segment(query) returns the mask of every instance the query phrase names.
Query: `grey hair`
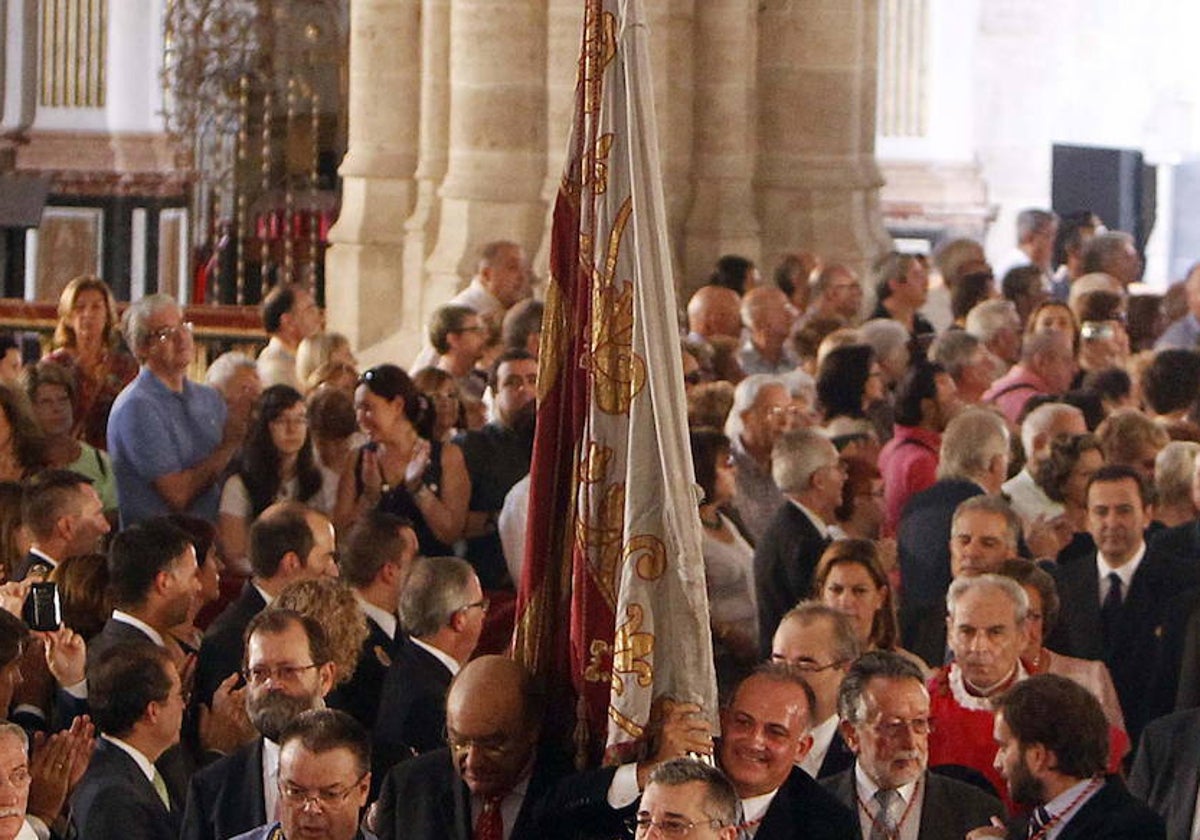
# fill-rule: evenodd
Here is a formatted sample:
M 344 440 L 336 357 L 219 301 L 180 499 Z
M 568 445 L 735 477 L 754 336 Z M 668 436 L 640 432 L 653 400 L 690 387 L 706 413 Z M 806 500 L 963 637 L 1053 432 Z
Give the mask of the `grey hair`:
M 1061 418 L 1067 415 L 1076 415 L 1082 420 L 1084 415 L 1079 408 L 1066 403 L 1053 402 L 1040 405 L 1027 415 L 1021 425 L 1021 443 L 1027 458 L 1034 450 L 1034 440 L 1038 435 L 1046 432 Z
M 211 364 L 206 372 L 205 383 L 223 393 L 237 372 L 243 369 L 249 369 L 257 371 L 256 361 L 245 353 L 234 351 L 228 351 L 217 357 Z
M 979 495 L 967 499 L 960 503 L 954 512 L 951 525 L 951 531 L 953 535 L 956 524 L 963 514 L 976 511 L 997 515 L 1004 518 L 1006 527 L 1007 546 L 1014 555 L 1017 551 L 1022 529 L 1022 522 L 1020 517 L 1013 509 L 1009 503 L 999 496 Z
M 772 478 L 783 494 L 794 494 L 803 492 L 808 488 L 814 473 L 832 463 L 828 452 L 833 451 L 832 461 L 836 462 L 837 454 L 831 442 L 825 434 L 815 429 L 799 429 L 786 432 L 776 440 L 772 453 Z
M 472 565 L 457 557 L 417 557 L 400 597 L 399 614 L 401 624 L 410 635 L 420 638 L 432 635 L 446 625 L 454 614 L 466 605 L 470 584 L 476 578 Z
M 1124 250 L 1126 246 L 1137 246 L 1133 236 L 1126 232 L 1109 230 L 1102 233 L 1097 233 L 1084 245 L 1081 258 L 1081 272 L 1085 274 L 1097 272 L 1104 273 L 1112 257 L 1116 254 Z
M 1155 460 L 1154 480 L 1157 500 L 1161 504 L 1185 504 L 1190 502 L 1193 477 L 1200 451 L 1200 443 L 1189 441 L 1172 441 L 1160 450 Z
M 937 477 L 977 480 L 986 474 L 993 459 L 998 455 L 1009 456 L 1009 434 L 1004 418 L 989 409 L 973 408 L 964 411 L 954 418 L 943 433 Z
M 982 343 L 978 337 L 964 330 L 952 330 L 944 333 L 936 339 L 929 352 L 930 360 L 942 366 L 951 377 L 957 378 L 965 368 L 971 364 L 973 356 Z
M 947 614 L 953 619 L 958 601 L 970 592 L 977 590 L 988 590 L 997 591 L 1008 597 L 1014 606 L 1016 622 L 1019 626 L 1026 620 L 1029 610 L 1029 598 L 1024 589 L 1014 579 L 996 574 L 990 573 L 972 577 L 958 577 L 952 581 L 946 595 Z
M 1002 330 L 1007 328 L 1016 331 L 1020 330 L 1020 319 L 1014 303 L 1006 299 L 995 299 L 982 302 L 971 309 L 966 318 L 966 331 L 977 337 L 986 344 L 995 338 Z
M 729 412 L 724 430 L 727 437 L 732 441 L 736 440 L 740 437 L 744 427 L 742 414 L 753 408 L 762 390 L 767 387 L 778 386 L 788 391 L 787 383 L 782 377 L 766 374 L 753 374 L 740 381 L 735 388 L 733 405 Z
M 737 825 L 741 820 L 741 802 L 731 782 L 720 770 L 694 758 L 680 757 L 660 764 L 649 774 L 648 783 L 669 787 L 676 787 L 696 782 L 705 785 L 705 803 L 708 810 L 704 816 L 720 823 L 722 827 Z
M 122 331 L 128 346 L 134 354 L 140 358 L 140 351 L 149 339 L 148 322 L 153 315 L 169 306 L 179 307 L 178 301 L 162 292 L 145 296 L 130 304 L 122 319 Z
M 851 662 L 857 659 L 861 652 L 861 645 L 856 629 L 847 614 L 814 599 L 799 602 L 780 619 L 779 626 L 789 621 L 794 621 L 805 627 L 821 620 L 829 621 L 833 632 L 833 640 L 835 648 L 832 654 L 838 662 Z
M 1021 244 L 1027 241 L 1050 225 L 1058 222 L 1058 216 L 1054 212 L 1041 209 L 1029 208 L 1019 212 L 1016 219 L 1017 243 Z
M 874 351 L 877 359 L 886 359 L 899 348 L 907 347 L 910 337 L 908 330 L 901 323 L 889 318 L 877 318 L 866 321 L 858 329 L 862 343 L 870 345 Z
M 838 713 L 842 720 L 856 725 L 866 721 L 868 712 L 865 694 L 868 686 L 873 679 L 913 680 L 925 691 L 924 677 L 919 667 L 909 658 L 893 651 L 877 650 L 866 652 L 851 665 L 840 686 L 837 701 Z
M 1021 362 L 1027 366 L 1039 356 L 1057 353 L 1069 356 L 1075 355 L 1071 337 L 1060 332 L 1054 331 L 1052 332 L 1036 332 L 1025 336 L 1021 351 Z
M 6 721 L 0 721 L 0 736 L 6 735 L 10 735 L 19 741 L 23 752 L 28 752 L 29 746 L 29 740 L 27 732 L 20 725 Z

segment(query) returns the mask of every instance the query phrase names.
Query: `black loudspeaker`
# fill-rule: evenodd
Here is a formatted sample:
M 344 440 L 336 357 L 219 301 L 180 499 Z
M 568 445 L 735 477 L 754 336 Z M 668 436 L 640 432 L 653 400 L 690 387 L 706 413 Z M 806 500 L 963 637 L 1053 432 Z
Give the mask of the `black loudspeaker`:
M 1062 145 L 1054 144 L 1053 149 L 1052 184 L 1052 207 L 1059 215 L 1088 209 L 1099 215 L 1109 229 L 1125 231 L 1134 236 L 1139 252 L 1143 252 L 1155 222 L 1156 190 L 1156 168 L 1145 164 L 1142 153 L 1136 150 Z

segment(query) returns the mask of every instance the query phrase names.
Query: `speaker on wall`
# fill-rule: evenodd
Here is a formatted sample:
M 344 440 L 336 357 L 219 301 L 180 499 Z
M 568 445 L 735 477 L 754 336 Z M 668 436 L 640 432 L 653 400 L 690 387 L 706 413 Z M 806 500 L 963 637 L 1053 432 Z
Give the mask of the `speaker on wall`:
M 1059 215 L 1088 209 L 1099 215 L 1109 229 L 1126 231 L 1134 236 L 1139 252 L 1143 252 L 1155 222 L 1156 182 L 1155 167 L 1145 164 L 1142 153 L 1136 150 L 1064 145 L 1054 144 L 1053 149 L 1052 172 L 1052 207 Z

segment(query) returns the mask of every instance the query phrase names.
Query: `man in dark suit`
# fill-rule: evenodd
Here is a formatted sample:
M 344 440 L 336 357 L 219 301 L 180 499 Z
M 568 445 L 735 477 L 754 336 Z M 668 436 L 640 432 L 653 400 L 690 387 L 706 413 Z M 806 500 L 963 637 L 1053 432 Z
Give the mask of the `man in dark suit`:
M 1162 628 L 1171 597 L 1199 582 L 1196 561 L 1159 556 L 1147 550 L 1143 532 L 1150 520 L 1145 481 L 1140 474 L 1128 467 L 1107 465 L 1095 473 L 1087 486 L 1088 527 L 1098 550 L 1091 556 L 1061 568 L 1057 575 L 1067 655 L 1104 661 L 1111 672 L 1131 739 L 1135 740 L 1146 722 L 1170 708 L 1158 709 L 1153 692 L 1146 691 L 1160 654 Z
M 279 764 L 280 801 L 279 818 L 248 832 L 234 836 L 234 840 L 282 840 L 289 838 L 319 837 L 323 840 L 374 840 L 374 836 L 359 828 L 359 817 L 367 801 L 370 782 L 370 745 L 366 731 L 348 714 L 335 710 L 323 709 L 304 712 L 287 726 L 280 737 Z M 310 803 L 319 804 L 319 809 L 309 807 Z M 221 833 L 220 838 L 233 836 Z
M 854 757 L 839 728 L 838 707 L 838 693 L 842 680 L 850 666 L 859 656 L 860 646 L 856 630 L 846 615 L 822 603 L 810 600 L 802 602 L 784 616 L 774 634 L 771 656 L 772 661 L 787 663 L 803 672 L 805 679 L 813 690 L 815 701 L 810 711 L 809 735 L 812 740 L 810 748 L 799 766 L 813 778 L 820 779 L 843 772 L 853 764 Z
M 813 573 L 821 555 L 829 543 L 828 526 L 835 521 L 834 511 L 841 503 L 841 492 L 846 478 L 836 449 L 829 439 L 816 430 L 802 429 L 784 433 L 776 441 L 771 455 L 772 477 L 786 498 L 757 543 L 753 561 L 759 620 L 761 653 L 764 657 L 770 654 L 772 636 L 782 616 L 810 593 Z
M 264 779 L 274 779 L 278 768 L 281 732 L 302 712 L 325 707 L 323 700 L 333 686 L 334 668 L 327 635 L 317 621 L 289 610 L 274 608 L 258 613 L 248 627 L 246 663 L 246 711 L 259 737 L 192 776 L 183 822 L 183 840 L 222 840 L 268 822 L 268 816 L 276 813 L 279 796 L 277 787 L 264 784 Z
M 375 823 L 380 840 L 469 840 L 474 836 L 490 836 L 508 839 L 555 837 L 554 828 L 537 818 L 541 799 L 568 768 L 537 752 L 542 709 L 528 672 L 516 662 L 496 655 L 477 658 L 464 667 L 451 686 L 446 709 L 448 746 L 394 766 L 383 783 Z
M 373 511 L 354 526 L 345 540 L 340 566 L 341 577 L 348 583 L 367 621 L 368 636 L 363 645 L 355 671 L 350 679 L 333 690 L 328 698 L 329 706 L 348 712 L 368 730 L 375 724 L 383 684 L 390 663 L 394 662 L 399 648 L 403 645 L 403 633 L 399 631 L 397 614 L 401 592 L 409 575 L 417 550 L 417 537 L 406 519 L 382 511 Z
M 1107 721 L 1099 702 L 1089 691 L 1068 678 L 1043 673 L 1017 683 L 996 701 L 995 738 L 997 745 L 996 763 L 1014 801 L 1031 809 L 1029 816 L 1012 819 L 1006 835 L 1013 840 L 1044 835 L 1043 827 L 1053 826 L 1058 840 L 1109 840 L 1117 837 L 1132 840 L 1166 840 L 1164 820 L 1128 792 L 1118 776 L 1104 777 L 1109 750 Z M 970 840 L 1005 836 L 1005 829 L 994 820 L 992 825 L 970 832 Z
M 113 610 L 103 629 L 87 643 L 89 665 L 117 645 L 137 643 L 166 647 L 171 628 L 186 622 L 201 591 L 196 554 L 189 537 L 163 517 L 155 517 L 129 527 L 116 535 L 110 548 L 108 566 Z
M 240 595 L 209 627 L 202 642 L 196 663 L 194 701 L 208 704 L 219 685 L 242 667 L 244 632 L 252 617 L 259 612 L 289 584 L 301 580 L 338 575 L 334 529 L 327 516 L 295 502 L 280 502 L 268 508 L 252 525 L 249 534 L 248 558 L 253 574 Z
M 452 677 L 468 662 L 479 641 L 488 605 L 473 566 L 462 559 L 448 558 L 417 558 L 400 601 L 400 618 L 412 636 L 400 647 L 385 679 L 374 731 L 375 767 L 381 774 L 412 753 L 423 753 L 445 746 L 445 699 Z
M 72 825 L 77 836 L 90 840 L 176 840 L 180 831 L 179 803 L 171 800 L 165 783 L 153 763 L 178 740 L 185 705 L 179 676 L 167 653 L 154 645 L 137 644 L 115 647 L 94 662 L 89 672 L 90 708 L 93 720 L 102 735 L 88 768 L 70 797 Z
M 49 469 L 36 474 L 25 486 L 22 501 L 22 520 L 29 530 L 32 537 L 30 549 L 12 573 L 11 580 L 20 581 L 32 573 L 42 580 L 66 557 L 95 551 L 100 538 L 111 530 L 103 511 L 103 505 L 90 478 L 69 470 Z
M 1009 452 L 1009 434 L 1003 419 L 993 412 L 983 409 L 967 409 L 949 423 L 942 437 L 937 482 L 911 498 L 902 513 L 897 534 L 898 553 L 904 596 L 900 619 L 904 646 L 910 646 L 916 636 L 922 616 L 931 607 L 939 610 L 951 580 L 950 555 L 951 524 L 956 509 L 967 498 L 983 494 L 998 495 L 1006 477 Z M 930 662 L 941 662 L 940 656 Z
M 857 758 L 851 769 L 823 781 L 822 785 L 858 815 L 858 838 L 870 837 L 875 826 L 900 836 L 911 833 L 919 840 L 959 840 L 971 829 L 1003 814 L 1002 802 L 972 786 L 928 772 L 928 735 L 930 724 L 930 699 L 920 669 L 909 659 L 893 652 L 871 651 L 856 661 L 842 682 L 838 703 L 844 736 Z
M 1187 709 L 1153 721 L 1143 731 L 1129 779 L 1130 791 L 1165 819 L 1168 837 L 1186 838 L 1191 836 L 1200 784 L 1200 709 Z

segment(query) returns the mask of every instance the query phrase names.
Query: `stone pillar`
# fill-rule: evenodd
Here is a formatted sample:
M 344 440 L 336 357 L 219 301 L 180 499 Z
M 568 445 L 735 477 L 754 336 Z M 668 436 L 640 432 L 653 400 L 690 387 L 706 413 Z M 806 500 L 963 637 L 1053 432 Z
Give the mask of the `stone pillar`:
M 704 58 L 695 64 L 695 120 L 691 206 L 686 221 L 684 255 L 684 287 L 691 289 L 702 284 L 722 253 L 738 253 L 758 261 L 760 244 L 752 191 L 747 187 L 753 182 L 756 156 L 755 91 L 757 35 L 756 9 L 742 0 L 703 0 L 696 8 L 694 53 Z
M 425 285 L 422 310 L 426 314 L 455 293 L 475 269 L 481 245 L 496 239 L 510 239 L 524 245 L 529 255 L 537 252 L 544 234 L 545 206 L 541 193 L 546 173 L 546 112 L 547 4 L 522 0 L 450 0 L 450 77 L 449 162 L 443 186 L 437 242 L 428 263 L 429 279 Z
M 782 253 L 803 248 L 817 251 L 827 258 L 863 268 L 891 242 L 881 223 L 878 194 L 882 181 L 874 156 L 879 0 L 770 0 L 760 5 L 758 66 L 759 78 L 757 205 L 762 227 L 762 269 L 768 273 Z
M 329 327 L 347 335 L 355 348 L 363 351 L 399 330 L 406 334 L 415 312 L 419 278 L 401 278 L 401 267 L 404 263 L 404 223 L 414 206 L 420 108 L 421 0 L 352 0 L 351 13 L 348 130 L 348 152 L 339 169 L 343 179 L 341 215 L 329 235 L 332 246 L 326 254 L 326 293 Z
M 655 85 L 655 98 L 665 202 L 678 289 L 686 288 L 688 279 L 684 264 L 684 224 L 687 219 L 691 196 L 695 113 L 695 69 L 706 59 L 697 52 L 694 34 L 696 10 L 710 0 L 659 0 L 644 3 L 651 30 L 651 56 Z

